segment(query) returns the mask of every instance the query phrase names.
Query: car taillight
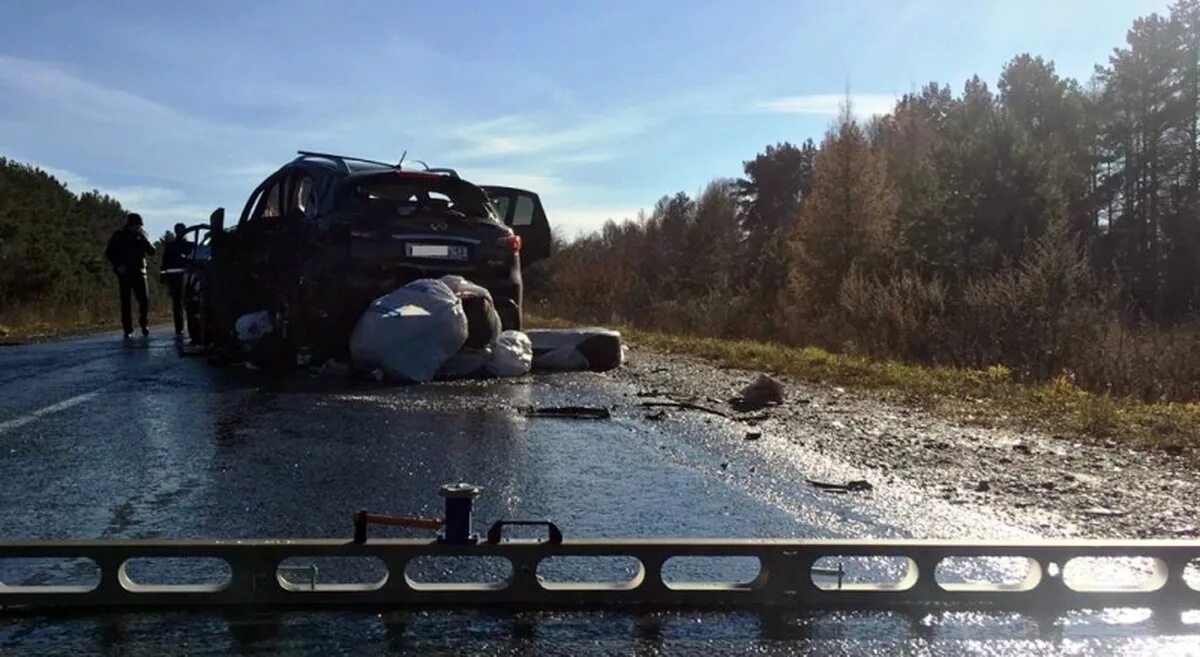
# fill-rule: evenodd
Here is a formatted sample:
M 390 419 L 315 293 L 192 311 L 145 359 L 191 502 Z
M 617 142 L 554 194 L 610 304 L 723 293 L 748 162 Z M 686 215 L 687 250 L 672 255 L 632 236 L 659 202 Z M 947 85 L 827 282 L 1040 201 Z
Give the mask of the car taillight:
M 519 253 L 522 246 L 522 238 L 518 235 L 511 235 L 502 237 L 497 240 L 497 245 L 508 248 L 513 253 Z

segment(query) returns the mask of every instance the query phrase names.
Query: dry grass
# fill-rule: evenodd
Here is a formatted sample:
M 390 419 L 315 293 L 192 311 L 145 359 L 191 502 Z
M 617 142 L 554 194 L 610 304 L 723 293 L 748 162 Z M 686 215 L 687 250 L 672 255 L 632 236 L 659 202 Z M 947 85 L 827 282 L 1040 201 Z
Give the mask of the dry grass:
M 1050 433 L 1121 441 L 1133 447 L 1193 452 L 1200 446 L 1200 403 L 1146 402 L 1080 390 L 1068 377 L 1059 377 L 1047 383 L 1028 383 L 1015 381 L 1010 370 L 1002 365 L 976 369 L 916 365 L 831 352 L 815 347 L 800 348 L 759 341 L 693 337 L 619 326 L 630 341 L 655 351 L 701 357 L 720 365 L 768 372 L 805 380 L 868 390 L 895 391 L 946 413 L 986 417 L 988 424 L 1031 428 Z M 536 317 L 528 319 L 531 324 L 552 327 L 571 326 L 570 322 L 559 319 Z
M 65 304 L 7 309 L 0 311 L 0 344 L 10 344 L 42 340 L 107 330 L 116 330 L 120 328 L 119 311 L 113 298 L 112 303 L 102 301 L 87 305 Z M 151 299 L 151 323 L 170 321 L 169 309 Z

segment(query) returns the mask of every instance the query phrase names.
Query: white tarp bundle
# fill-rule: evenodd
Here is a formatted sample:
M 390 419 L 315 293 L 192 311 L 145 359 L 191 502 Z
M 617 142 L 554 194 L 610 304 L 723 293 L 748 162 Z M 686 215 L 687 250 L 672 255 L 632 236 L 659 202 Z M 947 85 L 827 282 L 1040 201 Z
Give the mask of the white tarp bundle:
M 361 317 L 350 338 L 350 355 L 355 367 L 364 372 L 380 371 L 389 380 L 404 382 L 426 382 L 432 380 L 440 367 L 461 350 L 467 339 L 468 331 L 467 320 L 461 300 L 443 281 L 432 279 L 419 279 L 375 300 Z
M 624 362 L 624 350 L 619 332 L 601 328 L 582 328 L 578 329 L 535 329 L 527 332 L 533 348 L 533 369 L 544 371 L 607 371 L 618 367 Z

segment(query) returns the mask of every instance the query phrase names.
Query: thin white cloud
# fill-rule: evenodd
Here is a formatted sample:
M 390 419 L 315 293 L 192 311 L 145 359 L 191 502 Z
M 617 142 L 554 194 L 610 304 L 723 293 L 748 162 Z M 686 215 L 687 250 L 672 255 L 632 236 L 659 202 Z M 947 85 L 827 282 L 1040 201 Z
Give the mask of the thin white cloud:
M 95 183 L 87 177 L 74 171 L 19 158 L 15 160 L 42 170 L 54 177 L 72 192 L 78 194 L 95 191 L 117 200 L 126 211 L 137 212 L 146 220 L 148 233 L 156 237 L 176 223 L 194 224 L 204 222 L 213 208 L 190 202 L 188 196 L 180 190 L 164 187 L 144 185 L 135 185 L 108 187 Z
M 64 169 L 42 165 L 42 164 L 18 158 L 11 158 L 16 161 L 40 169 L 55 178 L 72 192 L 78 195 L 87 192 L 92 191 L 96 188 L 86 177 L 71 171 Z
M 206 222 L 213 207 L 190 202 L 186 194 L 178 190 L 160 187 L 146 186 L 128 186 L 99 190 L 118 200 L 126 210 L 137 212 L 147 221 L 147 229 L 154 238 L 176 223 L 184 223 L 189 225 Z
M 547 214 L 552 226 L 562 231 L 562 235 L 570 239 L 598 230 L 609 220 L 619 222 L 629 219 L 636 219 L 640 210 L 638 207 L 622 207 L 570 206 L 556 207 L 552 204 L 547 204 Z
M 40 150 L 56 152 L 58 159 L 68 155 L 84 169 L 105 171 L 107 175 L 151 177 L 193 186 L 199 178 L 210 179 L 246 162 L 237 150 L 252 144 L 259 150 L 290 152 L 297 140 L 319 137 L 321 133 L 301 130 L 289 131 L 274 125 L 253 128 L 232 122 L 212 120 L 124 90 L 105 86 L 56 63 L 0 55 L 0 111 L 0 137 L 16 142 L 37 143 Z
M 451 131 L 451 137 L 462 145 L 445 156 L 451 160 L 488 160 L 519 156 L 555 156 L 578 162 L 597 162 L 611 157 L 610 151 L 613 141 L 635 136 L 650 128 L 656 122 L 647 116 L 633 112 L 610 116 L 584 117 L 575 125 L 565 127 L 549 125 L 535 118 L 522 116 L 505 116 L 465 125 Z
M 46 62 L 0 55 L 0 88 L 51 102 L 56 111 L 87 120 L 104 123 L 122 123 L 132 120 L 159 122 L 167 121 L 187 123 L 185 116 L 166 107 L 132 94 L 102 86 L 83 79 Z
M 469 167 L 458 170 L 462 175 L 475 184 L 505 186 L 530 190 L 542 196 L 549 195 L 558 195 L 567 192 L 569 187 L 560 177 L 550 174 L 530 172 L 503 168 L 479 167 Z
M 897 98 L 891 94 L 812 94 L 781 97 L 762 101 L 754 104 L 753 110 L 758 112 L 792 114 L 819 116 L 837 116 L 848 99 L 856 116 L 867 116 L 889 114 L 894 108 Z
M 98 189 L 145 216 L 149 228 L 158 234 L 176 221 L 201 222 L 216 205 L 238 208 L 254 185 L 293 155 L 298 146 L 378 156 L 380 150 L 412 148 L 410 155 L 429 157 L 432 163 L 453 165 L 472 181 L 531 189 L 541 194 L 553 223 L 571 234 L 598 228 L 608 219 L 620 220 L 636 216 L 637 208 L 607 206 L 612 193 L 569 173 L 574 168 L 615 160 L 638 145 L 638 137 L 687 110 L 678 103 L 650 103 L 606 113 L 559 115 L 549 111 L 528 115 L 508 115 L 447 127 L 444 113 L 415 111 L 404 124 L 385 113 L 374 114 L 370 108 L 395 106 L 385 101 L 351 109 L 335 119 L 313 114 L 253 127 L 198 114 L 155 98 L 112 86 L 68 65 L 0 55 L 0 140 L 41 161 L 64 165 L 70 169 L 48 168 L 76 192 Z
M 121 89 L 109 87 L 59 63 L 0 56 L 0 140 L 15 148 L 3 152 L 19 161 L 36 163 L 78 193 L 96 189 L 117 199 L 123 206 L 146 217 L 148 230 L 158 233 L 176 222 L 193 223 L 203 221 L 217 204 L 239 206 L 250 189 L 277 167 L 258 160 L 265 152 L 290 157 L 297 141 L 316 134 L 272 125 L 254 128 L 200 116 Z M 48 166 L 40 162 L 66 164 L 68 168 Z M 21 158 L 14 151 L 29 153 L 32 158 Z

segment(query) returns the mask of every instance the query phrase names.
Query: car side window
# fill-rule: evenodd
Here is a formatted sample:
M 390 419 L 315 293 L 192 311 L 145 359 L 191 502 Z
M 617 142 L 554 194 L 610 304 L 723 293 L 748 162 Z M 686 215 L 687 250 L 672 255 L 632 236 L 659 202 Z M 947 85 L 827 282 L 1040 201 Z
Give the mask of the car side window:
M 255 208 L 250 217 L 251 221 L 263 220 L 270 221 L 281 216 L 282 201 L 282 179 L 274 183 L 264 191 L 257 201 Z
M 496 209 L 498 217 L 502 223 L 506 221 L 508 215 L 510 200 L 509 196 L 500 196 L 497 198 L 492 199 L 493 204 Z
M 314 179 L 309 175 L 301 174 L 292 187 L 292 193 L 288 209 L 288 215 L 310 219 L 316 216 L 319 200 Z
M 534 201 L 531 197 L 524 195 L 518 195 L 516 201 L 511 226 L 525 226 L 532 225 L 534 217 L 535 207 Z

